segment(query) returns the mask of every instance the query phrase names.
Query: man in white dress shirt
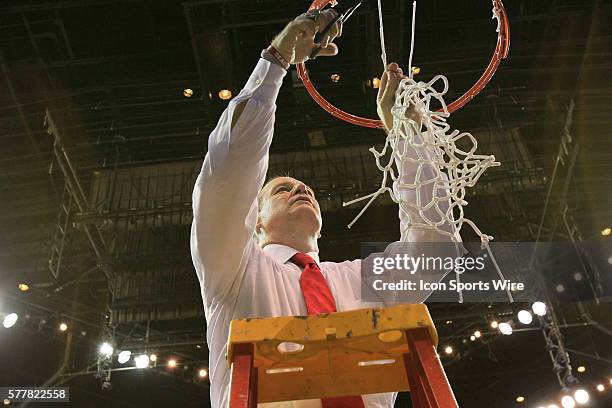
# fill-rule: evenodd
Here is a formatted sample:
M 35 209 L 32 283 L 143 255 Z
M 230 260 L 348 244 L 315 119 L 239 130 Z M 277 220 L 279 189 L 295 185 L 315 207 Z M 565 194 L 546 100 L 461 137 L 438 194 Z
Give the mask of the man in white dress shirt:
M 207 339 L 210 355 L 211 402 L 213 408 L 226 407 L 228 403 L 230 372 L 225 356 L 230 320 L 241 318 L 304 315 L 309 314 L 299 282 L 303 269 L 290 261 L 297 252 L 306 253 L 316 262 L 328 285 L 338 311 L 364 307 L 360 294 L 360 259 L 338 263 L 319 261 L 317 243 L 322 223 L 320 209 L 312 189 L 300 181 L 290 177 L 276 177 L 264 187 L 274 126 L 275 102 L 289 64 L 306 61 L 315 47 L 313 35 L 335 17 L 335 12 L 329 9 L 317 16 L 302 15 L 291 22 L 274 40 L 271 47 L 265 50 L 242 91 L 231 101 L 208 139 L 208 151 L 193 193 L 194 218 L 191 235 L 191 249 L 194 265 L 200 282 L 207 324 Z M 378 112 L 388 130 L 392 124 L 391 108 L 402 71 L 395 63 L 383 73 L 378 99 Z M 338 50 L 333 40 L 341 34 L 342 28 L 339 21 L 320 42 L 319 56 L 333 56 Z M 364 407 L 388 408 L 393 406 L 396 393 L 363 395 Z M 277 408 L 322 408 L 322 400 L 304 400 L 259 405 Z M 431 242 L 430 232 L 423 231 L 409 238 Z M 415 299 L 413 303 L 421 302 L 425 299 Z

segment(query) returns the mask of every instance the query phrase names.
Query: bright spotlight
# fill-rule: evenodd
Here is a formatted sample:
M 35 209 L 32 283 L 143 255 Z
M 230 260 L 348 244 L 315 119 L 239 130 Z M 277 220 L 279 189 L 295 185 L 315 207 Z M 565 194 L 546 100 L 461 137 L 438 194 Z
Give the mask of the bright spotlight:
M 546 315 L 547 309 L 547 307 L 545 303 L 540 301 L 537 301 L 532 304 L 532 310 L 534 314 L 538 316 L 542 316 Z
M 601 230 L 601 235 L 604 236 L 610 236 L 612 233 L 612 228 L 608 227 L 605 228 Z
M 220 90 L 218 94 L 219 98 L 223 100 L 228 100 L 232 97 L 232 93 L 231 91 L 227 89 L 222 89 L 224 90 Z
M 578 389 L 574 394 L 574 398 L 578 404 L 586 404 L 589 400 L 589 395 L 587 391 L 583 389 Z
M 516 398 L 516 402 L 519 403 L 521 403 L 525 401 L 525 397 L 521 396 L 517 396 Z
M 452 354 L 453 352 L 453 348 L 450 346 L 446 346 L 444 350 L 444 352 L 448 355 Z
M 335 73 L 330 76 L 331 81 L 335 83 L 339 82 L 341 78 L 339 74 Z
M 66 323 L 62 322 L 59 326 L 59 330 L 63 332 L 67 331 L 68 327 L 68 325 Z
M 152 362 L 156 362 L 157 360 L 157 355 L 155 354 L 151 354 L 150 357 L 150 361 Z
M 473 335 L 471 335 L 470 338 L 471 341 L 475 341 L 476 339 L 477 338 Z
M 183 91 L 183 94 L 184 96 L 189 98 L 189 97 L 193 96 L 193 90 L 189 88 L 185 88 Z
M 525 310 L 520 310 L 517 315 L 519 321 L 523 324 L 528 325 L 532 323 L 533 319 L 533 317 L 529 311 Z
M 146 368 L 149 366 L 150 360 L 149 356 L 145 354 L 141 354 L 134 359 L 136 367 L 142 369 L 142 368 Z
M 372 80 L 371 85 L 372 83 L 372 88 L 377 89 L 380 87 L 381 81 L 379 78 L 375 77 Z
M 496 329 L 498 328 L 498 322 L 496 320 L 492 320 L 490 324 L 491 328 Z
M 549 404 L 547 408 L 559 408 L 558 405 L 554 404 Z
M 117 360 L 120 364 L 124 364 L 128 362 L 130 360 L 131 356 L 131 351 L 127 350 L 126 350 L 119 352 Z
M 10 405 L 11 401 L 9 399 L 5 399 L 4 398 L 3 403 L 5 406 Z
M 574 398 L 568 395 L 564 396 L 563 396 L 561 400 L 561 404 L 563 408 L 574 408 L 576 404 Z
M 17 313 L 11 313 L 7 315 L 6 315 L 3 320 L 3 326 L 8 329 L 14 326 L 18 320 L 19 317 Z
M 204 378 L 206 377 L 208 373 L 206 369 L 200 369 L 198 375 L 200 376 L 198 377 Z
M 602 384 L 598 384 L 596 387 L 597 391 L 602 392 L 605 390 L 605 386 Z
M 18 288 L 20 291 L 25 292 L 29 290 L 29 285 L 25 283 L 19 283 Z
M 586 367 L 584 366 L 580 366 L 578 367 L 577 368 L 577 372 L 582 373 L 586 372 Z
M 505 322 L 501 322 L 503 323 L 499 323 L 498 328 L 500 332 L 504 335 L 511 335 L 513 332 L 512 326 L 509 323 Z
M 174 359 L 170 359 L 167 364 L 169 368 L 175 368 L 177 364 L 177 361 Z
M 105 342 L 103 343 L 102 343 L 99 349 L 99 352 L 103 357 L 108 358 L 113 355 L 114 349 L 110 343 L 106 342 Z
M 480 331 L 478 330 L 476 330 L 473 335 L 474 335 L 475 338 L 480 338 L 482 335 Z

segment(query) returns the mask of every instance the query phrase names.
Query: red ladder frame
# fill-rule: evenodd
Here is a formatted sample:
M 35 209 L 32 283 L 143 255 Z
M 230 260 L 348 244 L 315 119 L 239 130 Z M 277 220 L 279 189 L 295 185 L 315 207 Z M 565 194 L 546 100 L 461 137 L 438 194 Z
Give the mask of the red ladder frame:
M 404 354 L 404 362 L 411 390 L 410 394 L 414 408 L 459 408 L 430 336 L 429 331 L 425 328 L 407 329 L 405 333 L 410 352 Z M 253 367 L 254 344 L 236 344 L 233 350 L 230 386 L 230 397 L 229 408 L 256 408 L 257 402 L 257 387 L 258 375 L 257 368 Z

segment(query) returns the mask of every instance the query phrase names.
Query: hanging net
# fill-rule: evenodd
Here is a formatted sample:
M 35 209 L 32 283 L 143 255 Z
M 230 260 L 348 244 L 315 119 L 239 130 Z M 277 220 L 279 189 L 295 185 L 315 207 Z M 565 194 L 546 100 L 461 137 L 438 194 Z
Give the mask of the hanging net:
M 384 146 L 381 151 L 371 148 L 377 166 L 383 173 L 381 187 L 372 194 L 344 204 L 348 205 L 369 198 L 370 200 L 349 226 L 353 225 L 372 202 L 382 193 L 389 192 L 392 200 L 398 204 L 407 221 L 403 227 L 402 240 L 406 240 L 413 228 L 428 229 L 449 237 L 453 242 L 458 242 L 461 229 L 466 223 L 479 236 L 483 246 L 494 238 L 481 232 L 473 221 L 465 217 L 464 208 L 467 204 L 466 189 L 474 186 L 488 167 L 501 165 L 492 155 L 476 154 L 477 141 L 470 133 L 452 130 L 446 120 L 450 116 L 443 98 L 448 89 L 448 82 L 445 76 L 439 75 L 428 82 L 416 82 L 411 78 L 403 78 L 398 88 L 393 109 L 393 127 L 387 136 Z M 436 102 L 442 107 L 438 112 L 431 105 Z M 390 182 L 401 189 L 391 189 Z M 400 179 L 399 167 L 404 169 Z

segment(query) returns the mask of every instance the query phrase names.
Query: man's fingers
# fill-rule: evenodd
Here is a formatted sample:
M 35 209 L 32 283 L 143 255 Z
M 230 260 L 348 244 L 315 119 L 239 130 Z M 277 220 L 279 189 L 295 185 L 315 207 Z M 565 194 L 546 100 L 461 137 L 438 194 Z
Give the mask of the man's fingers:
M 386 82 L 382 96 L 381 103 L 382 104 L 392 103 L 394 99 L 395 93 L 397 89 L 399 84 L 399 80 L 397 74 L 393 72 L 388 74 L 388 79 Z
M 382 75 L 377 96 L 377 100 L 380 102 L 382 100 L 383 94 L 386 88 L 386 86 L 388 79 L 388 71 L 385 70 Z
M 338 47 L 333 43 L 329 43 L 326 47 L 322 47 L 319 52 L 318 56 L 334 56 L 338 54 Z

